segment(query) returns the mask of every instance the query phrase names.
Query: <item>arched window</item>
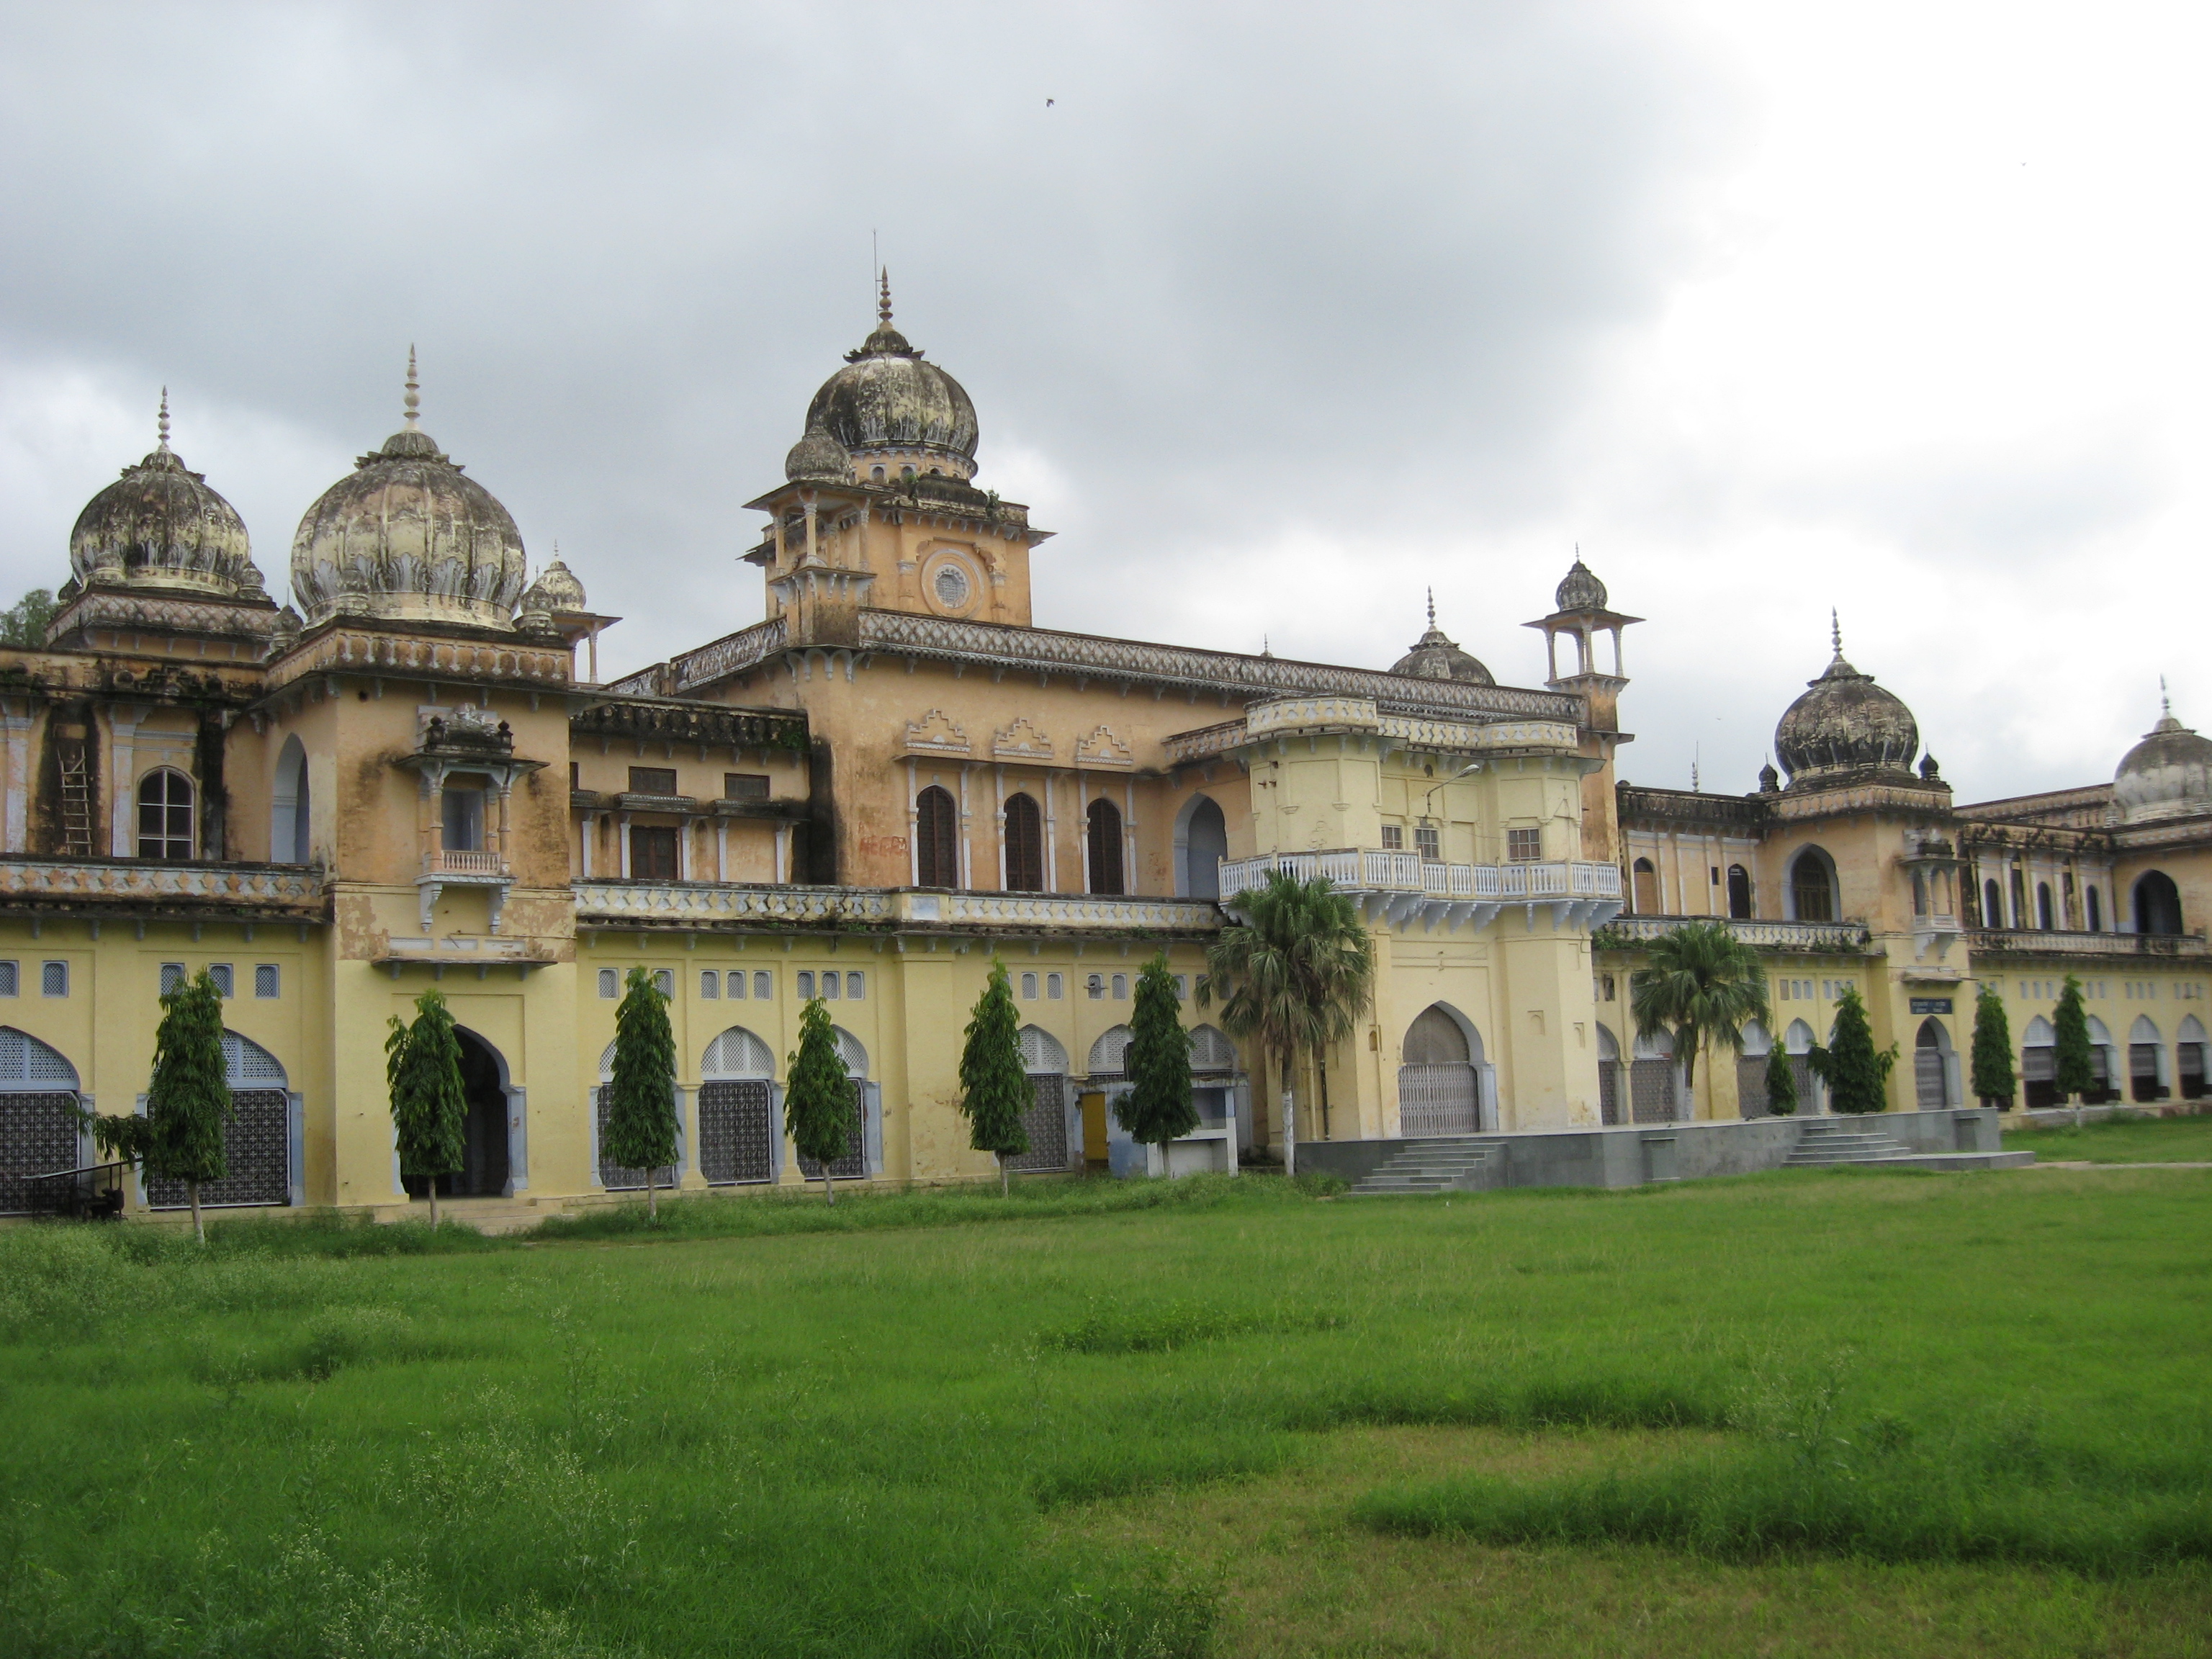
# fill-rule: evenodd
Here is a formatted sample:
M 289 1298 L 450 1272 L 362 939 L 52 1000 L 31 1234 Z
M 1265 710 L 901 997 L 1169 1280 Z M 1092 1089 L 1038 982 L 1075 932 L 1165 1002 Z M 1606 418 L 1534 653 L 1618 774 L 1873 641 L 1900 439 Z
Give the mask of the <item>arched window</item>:
M 2048 883 L 2039 882 L 2037 886 L 2037 909 L 2038 927 L 2044 931 L 2052 931 L 2055 926 L 2051 890 Z
M 2014 927 L 2022 928 L 2030 926 L 2030 914 L 2023 872 L 2016 866 L 2010 872 L 2010 904 Z
M 1228 855 L 1225 821 L 1221 807 L 1209 797 L 1195 796 L 1187 809 L 1182 865 L 1185 874 L 1182 896 L 1195 898 L 1219 899 L 1218 866 Z
M 193 856 L 193 784 L 188 776 L 174 769 L 164 768 L 148 773 L 138 786 L 137 856 L 144 860 L 190 860 Z
M 301 738 L 295 733 L 287 737 L 277 762 L 272 794 L 270 859 L 271 862 L 304 864 L 310 861 L 310 804 L 306 757 Z
M 1092 801 L 1088 810 L 1088 832 L 1089 890 L 1093 894 L 1118 895 L 1125 892 L 1121 814 L 1110 801 L 1102 797 Z
M 1984 886 L 1984 908 L 1983 926 L 1990 928 L 2002 928 L 2006 925 L 2002 904 L 2002 890 L 1994 878 L 1985 880 Z
M 2162 1077 L 2162 1040 L 2156 1025 L 2146 1016 L 2138 1016 L 2130 1030 L 2129 1050 L 2130 1098 L 2136 1103 L 2147 1103 L 2166 1098 L 2169 1091 Z
M 2206 1097 L 2206 1032 L 2201 1022 L 2193 1015 L 2184 1018 L 2178 1032 L 2175 1050 L 2175 1070 L 2179 1095 L 2185 1099 L 2199 1100 Z
M 1036 801 L 1025 793 L 1016 793 L 1005 802 L 1005 834 L 1006 884 L 1010 891 L 1038 891 L 1044 887 L 1042 816 Z
M 2183 919 L 2179 890 L 2173 880 L 2161 871 L 2150 871 L 2137 879 L 2134 888 L 2135 931 L 2139 933 L 2175 935 L 2183 933 Z
M 956 811 L 951 796 L 941 787 L 932 785 L 922 789 L 916 797 L 915 818 L 917 882 L 921 886 L 951 888 L 960 885 Z
M 1729 869 L 1727 878 L 1728 913 L 1731 919 L 1752 919 L 1754 914 L 1752 883 L 1748 871 L 1742 865 L 1731 865 Z
M 774 1052 L 766 1042 L 745 1027 L 732 1025 L 708 1043 L 702 1057 L 696 1103 L 699 1170 L 710 1186 L 774 1181 L 780 1165 L 781 1137 L 775 1132 L 773 1108 Z
M 1403 1039 L 1398 1083 L 1401 1134 L 1407 1138 L 1474 1133 L 1480 1130 L 1480 1038 L 1472 1041 L 1459 1020 L 1440 1003 L 1428 1007 L 1412 1022 Z
M 2103 928 L 2100 894 L 2097 886 L 2090 885 L 2086 890 L 2087 927 L 2089 932 L 2101 932 Z
M 1836 920 L 1838 911 L 1832 871 L 1826 855 L 1817 848 L 1807 848 L 1798 855 L 1791 866 L 1790 884 L 1794 921 L 1826 922 Z
M 1121 1076 L 1125 1073 L 1127 1050 L 1133 1036 L 1131 1029 L 1124 1024 L 1117 1024 L 1101 1035 L 1092 1044 L 1087 1060 L 1087 1074 L 1093 1078 Z
M 1912 913 L 1917 916 L 1925 915 L 1927 912 L 1926 884 L 1923 872 L 1916 869 L 1911 874 Z
M 29 1182 L 27 1177 L 78 1167 L 80 1133 L 77 1071 L 64 1055 L 40 1041 L 12 1028 L 0 1028 L 0 1213 L 24 1212 L 49 1200 L 55 1183 Z
M 1657 874 L 1650 859 L 1639 857 L 1634 860 L 1632 869 L 1632 884 L 1633 907 L 1636 914 L 1656 915 L 1660 913 L 1662 906 Z

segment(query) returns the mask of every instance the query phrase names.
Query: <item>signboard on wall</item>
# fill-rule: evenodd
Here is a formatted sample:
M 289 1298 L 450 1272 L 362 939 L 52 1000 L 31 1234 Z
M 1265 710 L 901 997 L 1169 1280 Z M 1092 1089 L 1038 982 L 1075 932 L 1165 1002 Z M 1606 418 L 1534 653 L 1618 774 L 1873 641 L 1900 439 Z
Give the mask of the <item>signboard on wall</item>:
M 1915 1016 L 1928 1015 L 1948 1015 L 1954 1012 L 1954 1002 L 1952 998 L 1917 997 L 1909 999 L 1910 1013 Z

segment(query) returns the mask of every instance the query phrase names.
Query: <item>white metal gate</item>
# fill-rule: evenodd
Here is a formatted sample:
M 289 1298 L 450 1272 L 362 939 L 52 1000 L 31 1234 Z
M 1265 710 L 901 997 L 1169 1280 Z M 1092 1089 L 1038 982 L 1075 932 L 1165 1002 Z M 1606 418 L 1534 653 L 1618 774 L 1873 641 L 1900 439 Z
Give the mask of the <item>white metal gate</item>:
M 1424 1063 L 1402 1065 L 1399 1073 L 1401 1133 L 1406 1138 L 1475 1133 L 1480 1129 L 1480 1098 L 1477 1068 L 1469 1063 Z

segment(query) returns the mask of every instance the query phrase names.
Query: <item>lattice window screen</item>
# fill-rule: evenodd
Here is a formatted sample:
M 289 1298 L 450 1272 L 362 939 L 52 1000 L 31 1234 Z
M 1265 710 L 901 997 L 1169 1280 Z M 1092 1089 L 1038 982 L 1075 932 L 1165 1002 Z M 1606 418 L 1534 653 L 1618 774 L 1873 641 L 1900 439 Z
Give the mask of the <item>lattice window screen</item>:
M 842 1027 L 834 1028 L 839 1054 L 846 1067 L 848 1076 L 856 1079 L 863 1079 L 867 1076 L 868 1057 L 866 1050 L 858 1039 Z M 833 1175 L 841 1174 L 842 1170 L 833 1170 Z
M 289 1079 L 284 1066 L 271 1054 L 235 1032 L 226 1031 L 222 1040 L 227 1079 L 233 1090 L 252 1087 L 285 1087 Z
M 748 1030 L 732 1027 L 709 1043 L 702 1061 L 702 1076 L 733 1079 L 750 1078 L 767 1079 L 774 1074 L 774 1055 L 765 1042 Z
M 1067 1070 L 1067 1058 L 1064 1048 L 1053 1036 L 1037 1026 L 1023 1027 L 1018 1035 L 1024 1070 L 1029 1073 L 1062 1074 Z
M 74 1066 L 61 1054 L 24 1033 L 9 1029 L 0 1029 L 0 1089 L 12 1085 L 75 1090 L 79 1083 Z
M 1126 1052 L 1133 1035 L 1127 1025 L 1117 1025 L 1102 1035 L 1092 1045 L 1088 1060 L 1088 1070 L 1091 1075 L 1119 1075 L 1126 1070 Z
M 1234 1045 L 1218 1028 L 1202 1024 L 1192 1030 L 1191 1066 L 1194 1071 L 1232 1071 L 1237 1068 L 1238 1060 Z

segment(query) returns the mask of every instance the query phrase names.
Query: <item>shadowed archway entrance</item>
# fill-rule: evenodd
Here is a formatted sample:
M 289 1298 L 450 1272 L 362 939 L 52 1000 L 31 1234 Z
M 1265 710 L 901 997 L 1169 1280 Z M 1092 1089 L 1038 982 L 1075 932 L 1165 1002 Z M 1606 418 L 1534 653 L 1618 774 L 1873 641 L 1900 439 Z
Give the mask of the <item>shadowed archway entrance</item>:
M 509 1101 L 503 1061 L 495 1048 L 466 1028 L 456 1027 L 464 1096 L 467 1106 L 463 1131 L 463 1164 L 459 1170 L 439 1178 L 439 1194 L 447 1197 L 495 1197 L 506 1195 L 510 1178 Z M 407 1177 L 404 1182 L 410 1197 L 427 1196 L 427 1182 L 420 1177 Z

